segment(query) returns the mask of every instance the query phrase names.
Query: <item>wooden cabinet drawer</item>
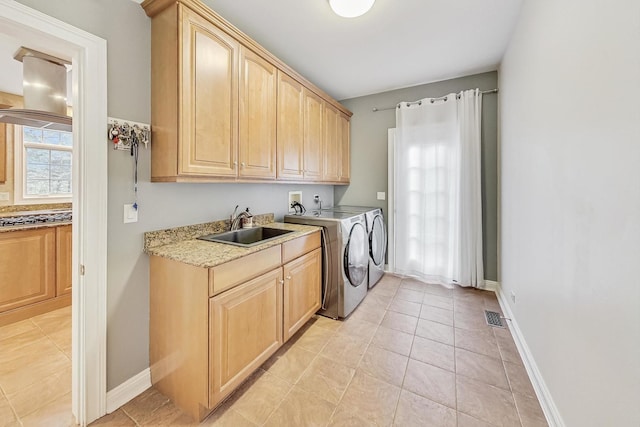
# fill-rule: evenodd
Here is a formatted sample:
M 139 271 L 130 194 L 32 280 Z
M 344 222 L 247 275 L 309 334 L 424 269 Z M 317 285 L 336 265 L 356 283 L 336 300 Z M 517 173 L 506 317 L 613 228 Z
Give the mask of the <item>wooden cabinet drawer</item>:
M 281 266 L 281 253 L 280 244 L 272 247 L 214 267 L 209 270 L 209 296 L 213 296 L 225 290 L 247 281 L 259 275 Z
M 319 231 L 312 234 L 308 235 L 286 242 L 282 244 L 282 263 L 286 263 L 307 253 L 315 249 L 320 247 L 321 243 Z

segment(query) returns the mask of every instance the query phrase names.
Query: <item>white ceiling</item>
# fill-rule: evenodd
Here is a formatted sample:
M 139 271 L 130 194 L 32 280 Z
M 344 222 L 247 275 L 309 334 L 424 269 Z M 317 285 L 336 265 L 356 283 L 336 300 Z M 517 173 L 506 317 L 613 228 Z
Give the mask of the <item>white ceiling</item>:
M 322 89 L 338 100 L 467 75 L 496 69 L 505 50 L 523 0 L 377 0 L 371 10 L 361 17 L 349 19 L 339 17 L 332 12 L 327 0 L 203 0 L 203 2 Z M 3 76 L 0 80 L 0 91 L 22 94 L 21 79 L 21 64 L 13 60 L 17 42 L 0 37 L 0 66 Z

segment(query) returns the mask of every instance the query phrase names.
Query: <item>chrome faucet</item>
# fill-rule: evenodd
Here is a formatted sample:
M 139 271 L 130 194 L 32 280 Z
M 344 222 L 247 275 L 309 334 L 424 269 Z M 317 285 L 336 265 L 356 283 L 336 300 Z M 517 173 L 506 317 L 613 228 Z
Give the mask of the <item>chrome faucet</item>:
M 236 215 L 237 210 L 238 208 L 238 204 L 234 209 L 233 213 L 230 218 L 230 231 L 233 231 L 238 229 L 243 218 L 247 218 L 252 216 L 247 207 L 245 211 L 243 211 Z

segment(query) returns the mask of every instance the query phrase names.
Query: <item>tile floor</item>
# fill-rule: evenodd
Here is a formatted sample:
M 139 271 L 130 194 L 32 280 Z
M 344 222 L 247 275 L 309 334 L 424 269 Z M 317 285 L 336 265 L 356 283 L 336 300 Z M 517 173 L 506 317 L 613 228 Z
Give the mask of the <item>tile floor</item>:
M 484 308 L 500 311 L 495 295 L 490 292 L 458 288 L 451 290 L 438 286 L 386 275 L 346 321 L 340 322 L 316 316 L 253 375 L 201 425 L 240 427 L 267 426 L 446 426 L 472 427 L 493 426 L 543 426 L 547 425 L 509 330 L 487 327 L 483 315 Z M 9 343 L 15 345 L 16 353 L 8 356 L 0 352 L 0 426 L 72 426 L 70 417 L 69 368 L 70 340 L 42 317 L 0 328 L 0 348 Z M 96 421 L 94 426 L 190 426 L 195 424 L 163 395 L 151 388 L 116 411 Z M 29 368 L 14 368 L 21 358 Z M 56 349 L 66 359 L 64 367 Z M 51 360 L 43 365 L 45 354 Z M 43 316 L 62 316 L 62 312 Z
M 545 420 L 509 331 L 486 326 L 483 312 L 484 308 L 501 311 L 495 296 L 492 292 L 460 289 L 450 290 L 443 287 L 386 275 L 346 321 L 338 322 L 322 317 L 315 317 L 235 392 L 221 407 L 201 424 L 234 427 L 273 426 L 448 426 L 471 427 L 494 426 L 547 426 Z M 165 397 L 151 388 L 117 411 L 97 421 L 92 425 L 135 426 L 186 426 L 194 424 Z
M 0 328 L 0 427 L 17 426 L 37 426 L 74 425 L 71 413 L 71 308 L 70 306 Z

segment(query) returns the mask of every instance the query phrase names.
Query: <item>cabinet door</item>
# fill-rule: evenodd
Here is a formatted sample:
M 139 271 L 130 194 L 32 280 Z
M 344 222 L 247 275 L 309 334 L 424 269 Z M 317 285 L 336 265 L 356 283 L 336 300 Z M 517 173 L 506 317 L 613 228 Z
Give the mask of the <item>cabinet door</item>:
M 278 71 L 278 92 L 277 133 L 278 171 L 277 175 L 279 179 L 299 180 L 303 179 L 304 104 L 303 86 L 285 73 Z
M 284 265 L 283 269 L 285 278 L 284 283 L 284 340 L 285 342 L 299 329 L 306 323 L 321 306 L 321 250 L 317 249 Z
M 69 225 L 56 227 L 56 296 L 70 293 L 72 288 L 72 226 Z
M 322 180 L 322 151 L 323 109 L 323 103 L 322 99 L 312 92 L 306 89 L 304 91 L 304 141 L 303 154 L 304 160 L 303 164 L 305 180 L 318 181 Z
M 342 114 L 340 114 L 338 119 L 339 125 L 339 147 L 341 151 L 340 162 L 341 166 L 340 173 L 340 182 L 350 183 L 350 123 L 349 118 Z
M 31 230 L 15 231 L 0 233 L 0 313 L 51 298 L 55 296 L 56 285 L 55 254 L 55 243 L 56 233 L 55 228 L 46 228 Z
M 278 268 L 272 271 L 210 299 L 210 329 L 210 380 L 209 407 L 213 407 L 232 391 L 282 345 L 282 269 Z
M 332 106 L 325 102 L 324 107 L 323 149 L 324 160 L 323 171 L 323 181 L 339 181 L 340 177 L 340 160 L 339 155 L 341 154 L 338 149 L 338 111 Z
M 186 8 L 182 8 L 182 30 L 181 59 L 182 81 L 179 87 L 181 94 L 179 101 L 180 107 L 181 139 L 179 151 L 179 175 L 201 175 L 235 177 L 237 173 L 238 87 L 238 42 L 203 18 Z
M 276 178 L 276 96 L 277 72 L 274 66 L 247 48 L 241 47 L 240 68 L 240 81 L 239 142 L 239 164 L 239 177 Z

